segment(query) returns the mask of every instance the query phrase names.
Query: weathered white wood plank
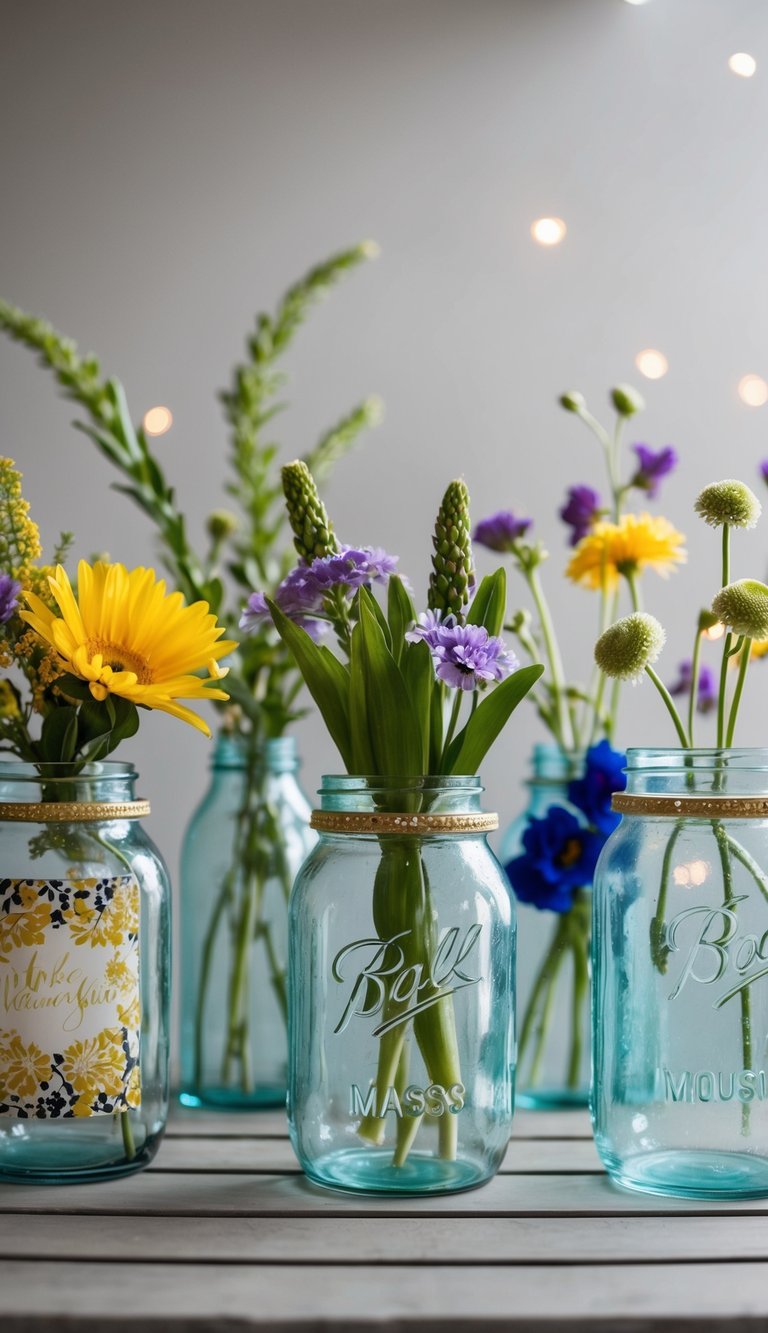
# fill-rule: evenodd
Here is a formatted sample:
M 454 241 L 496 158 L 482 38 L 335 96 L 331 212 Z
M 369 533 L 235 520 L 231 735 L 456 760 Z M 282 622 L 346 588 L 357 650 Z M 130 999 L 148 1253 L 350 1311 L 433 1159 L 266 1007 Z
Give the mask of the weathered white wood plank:
M 768 1200 L 721 1203 L 656 1197 L 618 1190 L 601 1175 L 500 1175 L 482 1188 L 457 1195 L 409 1198 L 349 1196 L 317 1187 L 299 1175 L 175 1174 L 149 1171 L 133 1177 L 104 1183 L 65 1187 L 31 1187 L 7 1185 L 0 1190 L 0 1213 L 53 1214 L 107 1214 L 209 1217 L 222 1216 L 262 1217 L 273 1216 L 455 1216 L 609 1216 L 682 1213 L 704 1216 L 729 1215 L 768 1215 Z
M 467 1218 L 433 1217 L 426 1228 L 422 1218 L 192 1218 L 70 1217 L 63 1226 L 61 1217 L 37 1216 L 33 1226 L 15 1226 L 6 1249 L 17 1259 L 75 1261 L 97 1254 L 101 1261 L 241 1264 L 245 1263 L 406 1264 L 627 1264 L 748 1260 L 768 1260 L 768 1228 L 764 1217 L 709 1218 L 677 1216 L 620 1218 L 580 1218 L 576 1226 L 571 1218 Z M 99 1282 L 99 1271 L 95 1266 L 92 1281 Z
M 280 1139 L 232 1138 L 171 1138 L 164 1141 L 150 1170 L 164 1172 L 189 1171 L 295 1173 L 301 1170 L 288 1141 Z M 603 1171 L 592 1140 L 542 1140 L 528 1141 L 512 1139 L 501 1171 L 506 1174 L 557 1172 L 562 1173 Z
M 288 1137 L 286 1113 L 281 1109 L 251 1112 L 217 1112 L 185 1108 L 173 1103 L 170 1110 L 167 1133 L 169 1137 Z M 591 1128 L 588 1112 L 582 1109 L 561 1111 L 517 1111 L 513 1123 L 513 1137 L 541 1139 L 591 1138 Z
M 207 1264 L 196 1268 L 159 1264 L 47 1264 L 3 1261 L 3 1333 L 27 1333 L 64 1328 L 109 1328 L 110 1333 L 130 1333 L 140 1322 L 143 1333 L 192 1330 L 196 1333 L 231 1333 L 248 1328 L 296 1333 L 382 1330 L 399 1333 L 451 1327 L 452 1333 L 476 1333 L 484 1321 L 511 1333 L 552 1333 L 556 1329 L 576 1333 L 594 1333 L 596 1326 L 617 1333 L 653 1329 L 655 1333 L 667 1333 L 685 1319 L 688 1327 L 713 1333 L 735 1333 L 768 1317 L 768 1269 L 765 1264 L 626 1267 L 481 1267 L 473 1268 L 360 1266 L 343 1269 L 325 1266 L 237 1268 Z

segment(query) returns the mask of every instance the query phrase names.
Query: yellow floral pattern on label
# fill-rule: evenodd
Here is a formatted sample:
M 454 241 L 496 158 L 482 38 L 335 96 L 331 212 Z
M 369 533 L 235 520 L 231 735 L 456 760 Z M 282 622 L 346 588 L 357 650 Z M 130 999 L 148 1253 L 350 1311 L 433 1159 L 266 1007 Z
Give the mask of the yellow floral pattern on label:
M 131 875 L 100 878 L 34 880 L 0 879 L 0 1116 L 41 1119 L 79 1117 L 120 1112 L 140 1106 L 139 886 Z

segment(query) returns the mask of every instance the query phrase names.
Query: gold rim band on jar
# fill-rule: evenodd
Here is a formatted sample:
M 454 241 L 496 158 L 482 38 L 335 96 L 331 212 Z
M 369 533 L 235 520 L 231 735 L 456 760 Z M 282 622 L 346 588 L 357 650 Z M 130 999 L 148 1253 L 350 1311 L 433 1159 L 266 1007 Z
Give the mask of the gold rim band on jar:
M 714 796 L 690 796 L 630 794 L 623 792 L 613 794 L 612 809 L 619 813 L 633 815 L 654 815 L 672 818 L 682 816 L 704 819 L 724 818 L 729 819 L 768 818 L 768 797 Z
M 335 812 L 315 810 L 311 814 L 310 826 L 317 831 L 335 833 L 415 834 L 420 836 L 471 833 L 483 833 L 495 830 L 499 827 L 498 815 L 490 813 L 467 814 L 463 815 L 359 812 Z
M 63 822 L 104 822 L 128 819 L 140 819 L 149 815 L 151 811 L 149 800 L 136 800 L 129 802 L 44 802 L 38 803 L 0 802 L 0 822 L 46 823 Z

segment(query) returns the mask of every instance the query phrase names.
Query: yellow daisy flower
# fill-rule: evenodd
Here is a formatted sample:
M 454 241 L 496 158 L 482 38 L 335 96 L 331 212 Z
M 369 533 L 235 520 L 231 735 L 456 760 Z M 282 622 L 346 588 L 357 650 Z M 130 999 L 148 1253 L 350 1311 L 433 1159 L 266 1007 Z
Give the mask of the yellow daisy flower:
M 579 542 L 567 567 L 566 574 L 573 581 L 593 589 L 613 589 L 621 576 L 631 576 L 651 567 L 665 578 L 676 565 L 685 561 L 684 536 L 665 518 L 643 513 L 625 515 L 616 523 L 601 521 Z
M 77 598 L 61 565 L 48 581 L 61 615 L 49 609 L 32 591 L 25 594 L 30 610 L 20 613 L 33 629 L 56 650 L 65 670 L 87 682 L 94 698 L 101 702 L 111 693 L 145 708 L 162 710 L 187 722 L 210 736 L 209 726 L 190 709 L 175 701 L 182 699 L 228 700 L 227 692 L 215 687 L 226 673 L 217 663 L 238 645 L 221 639 L 225 631 L 203 601 L 187 606 L 179 592 L 166 595 L 166 582 L 157 579 L 152 569 L 139 568 L 129 571 L 121 564 L 79 562 Z M 202 669 L 208 672 L 207 677 L 194 674 Z

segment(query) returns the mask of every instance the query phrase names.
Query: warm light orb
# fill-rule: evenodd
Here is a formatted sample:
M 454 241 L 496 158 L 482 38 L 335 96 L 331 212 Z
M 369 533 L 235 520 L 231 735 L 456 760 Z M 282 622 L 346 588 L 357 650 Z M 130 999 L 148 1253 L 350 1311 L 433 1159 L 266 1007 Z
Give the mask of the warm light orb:
M 641 5 L 647 3 L 647 0 L 626 0 L 627 3 L 634 5 Z
M 720 622 L 717 623 L 704 631 L 703 637 L 710 641 L 716 641 L 722 638 L 725 633 L 725 626 Z
M 552 246 L 560 243 L 563 239 L 567 230 L 565 222 L 561 219 L 552 217 L 544 217 L 536 220 L 531 227 L 531 234 L 538 243 L 544 246 Z
M 159 405 L 148 410 L 143 417 L 143 427 L 147 434 L 153 436 L 159 436 L 167 432 L 173 424 L 173 415 L 169 408 Z
M 755 374 L 747 374 L 738 382 L 738 395 L 744 403 L 752 407 L 761 407 L 768 401 L 768 384 L 762 377 Z
M 751 78 L 756 71 L 757 64 L 755 59 L 750 54 L 741 52 L 732 54 L 728 61 L 728 67 L 735 74 L 744 78 Z
M 654 380 L 663 377 L 668 371 L 668 361 L 665 355 L 656 349 L 648 348 L 638 353 L 635 359 L 635 364 L 638 370 L 647 378 Z

